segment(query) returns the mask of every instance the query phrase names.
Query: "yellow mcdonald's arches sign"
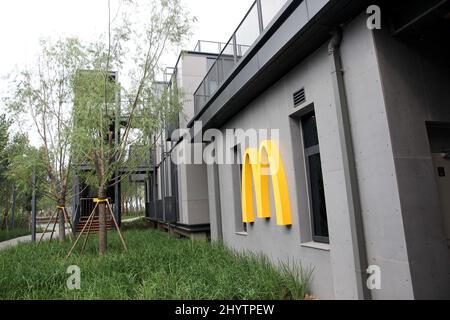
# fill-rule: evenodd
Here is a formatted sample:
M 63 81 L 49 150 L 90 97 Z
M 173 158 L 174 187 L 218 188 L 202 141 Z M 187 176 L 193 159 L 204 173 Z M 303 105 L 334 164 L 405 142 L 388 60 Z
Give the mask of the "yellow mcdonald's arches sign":
M 271 218 L 269 198 L 269 176 L 272 177 L 273 192 L 276 211 L 277 224 L 283 226 L 292 225 L 291 209 L 287 182 L 281 155 L 277 144 L 271 140 L 266 140 L 260 145 L 259 149 L 255 148 L 249 148 L 245 150 L 242 172 L 242 201 L 243 223 L 253 223 L 255 219 L 253 200 L 253 186 L 252 181 L 254 181 L 256 196 L 257 214 L 258 218 Z

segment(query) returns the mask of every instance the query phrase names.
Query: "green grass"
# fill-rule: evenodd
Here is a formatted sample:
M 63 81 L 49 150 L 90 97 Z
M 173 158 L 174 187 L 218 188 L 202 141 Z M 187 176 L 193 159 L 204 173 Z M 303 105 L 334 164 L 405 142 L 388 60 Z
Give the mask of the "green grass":
M 31 233 L 28 229 L 19 228 L 15 228 L 15 229 L 7 231 L 5 230 L 0 230 L 0 242 L 6 241 L 12 239 L 28 235 L 32 234 Z
M 140 222 L 132 226 L 126 226 L 124 233 L 129 249 L 127 253 L 122 252 L 120 242 L 116 233 L 108 233 L 109 243 L 108 254 L 102 258 L 97 255 L 97 239 L 91 238 L 84 256 L 78 256 L 79 248 L 67 262 L 64 259 L 71 244 L 45 243 L 38 248 L 31 244 L 23 244 L 17 247 L 0 253 L 0 299 L 152 299 L 180 299 L 184 300 L 201 299 L 271 299 L 303 299 L 308 292 L 308 275 L 299 267 L 285 265 L 277 270 L 265 257 L 233 253 L 222 246 L 173 238 L 164 233 L 151 230 L 142 230 L 144 224 Z M 66 272 L 69 265 L 78 265 L 81 269 L 81 290 L 69 291 L 66 287 L 66 282 L 69 276 Z

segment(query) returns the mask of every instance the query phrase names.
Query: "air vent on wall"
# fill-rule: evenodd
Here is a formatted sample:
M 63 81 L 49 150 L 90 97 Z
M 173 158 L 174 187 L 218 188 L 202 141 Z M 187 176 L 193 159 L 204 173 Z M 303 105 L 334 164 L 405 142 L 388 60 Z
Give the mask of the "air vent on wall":
M 303 87 L 302 89 L 298 91 L 293 94 L 294 107 L 297 107 L 304 103 L 306 101 L 305 90 Z

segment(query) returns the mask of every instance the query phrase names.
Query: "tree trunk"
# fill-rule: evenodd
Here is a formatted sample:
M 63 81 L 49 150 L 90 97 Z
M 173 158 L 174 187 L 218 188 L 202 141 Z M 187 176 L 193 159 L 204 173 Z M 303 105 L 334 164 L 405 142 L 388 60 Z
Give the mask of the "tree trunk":
M 135 197 L 135 212 L 136 214 L 139 210 L 139 202 L 137 194 Z M 137 192 L 137 189 L 136 190 Z
M 59 223 L 58 230 L 59 236 L 58 238 L 60 242 L 65 242 L 66 236 L 66 230 L 65 225 L 66 223 L 64 213 L 62 208 L 65 207 L 65 198 L 61 198 L 58 202 L 57 215 L 56 219 L 57 218 Z
M 8 220 L 8 216 L 10 208 L 10 204 L 7 202 L 5 206 L 1 227 L 2 230 L 9 230 Z
M 17 193 L 16 195 L 17 189 L 16 191 L 16 187 L 14 184 L 13 189 L 13 199 L 11 213 L 11 229 L 14 230 L 15 226 L 15 217 L 16 203 L 16 199 Z
M 125 201 L 122 201 L 121 204 L 121 209 L 122 213 L 126 214 L 124 213 L 126 213 L 125 206 Z
M 1 227 L 2 230 L 4 230 L 8 231 L 8 213 L 5 208 L 5 210 L 3 216 Z
M 107 209 L 106 204 L 105 202 L 100 202 L 99 205 L 99 253 L 100 255 L 104 255 L 106 253 L 107 249 L 107 238 L 106 217 L 106 213 Z M 99 199 L 105 199 L 106 197 L 103 188 L 99 188 Z
M 64 242 L 66 238 L 66 234 L 65 225 L 66 223 L 64 215 L 63 210 L 58 208 L 59 224 L 59 240 L 60 242 Z

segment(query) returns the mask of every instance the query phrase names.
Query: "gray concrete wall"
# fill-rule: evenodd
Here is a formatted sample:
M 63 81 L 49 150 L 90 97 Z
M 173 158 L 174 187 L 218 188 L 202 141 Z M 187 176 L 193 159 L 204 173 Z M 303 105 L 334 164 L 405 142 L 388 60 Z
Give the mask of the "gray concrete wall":
M 337 130 L 337 122 L 327 49 L 326 43 L 321 48 L 300 64 L 282 79 L 247 106 L 223 127 L 222 131 L 228 128 L 280 129 L 280 147 L 287 175 L 293 218 L 293 227 L 277 227 L 274 216 L 268 221 L 259 219 L 248 227 L 248 234 L 236 233 L 236 228 L 241 218 L 239 183 L 233 165 L 219 165 L 219 171 L 223 237 L 226 245 L 239 250 L 265 253 L 275 261 L 293 260 L 301 263 L 305 268 L 314 268 L 314 277 L 311 290 L 321 299 L 351 299 L 357 297 L 351 238 L 348 220 L 347 196 L 343 187 L 344 177 Z M 403 218 L 390 134 L 372 33 L 366 28 L 365 16 L 362 15 L 344 28 L 344 40 L 342 46 L 342 56 L 357 165 L 357 171 L 369 264 L 379 265 L 382 270 L 382 290 L 372 292 L 374 299 L 406 299 L 413 298 L 408 256 L 403 227 Z M 311 241 L 310 213 L 304 156 L 299 124 L 291 115 L 314 103 L 318 126 L 330 236 L 330 245 L 318 244 Z M 292 94 L 303 87 L 306 91 L 307 102 L 296 110 L 293 106 Z M 273 216 L 275 211 L 271 194 L 271 209 Z
M 208 188 L 206 169 L 206 165 L 187 165 L 183 164 L 178 166 L 178 191 L 180 223 L 191 225 L 202 224 L 209 224 L 209 219 Z M 194 106 L 193 95 L 206 74 L 207 70 L 207 56 L 183 53 L 178 68 L 178 85 L 182 88 L 184 95 L 183 108 L 179 115 L 180 119 L 180 128 L 186 128 L 187 123 L 191 120 L 194 115 Z M 174 151 L 175 155 L 181 146 L 180 144 Z
M 207 168 L 205 164 L 180 164 L 178 167 L 178 181 L 179 205 L 180 223 L 190 225 L 207 224 L 210 222 L 208 193 L 208 185 Z M 177 154 L 181 154 L 180 148 L 184 148 L 181 143 L 173 150 L 173 155 L 175 158 Z
M 179 86 L 181 87 L 184 94 L 183 110 L 180 114 L 180 128 L 186 128 L 187 124 L 194 116 L 194 94 L 206 74 L 208 70 L 207 65 L 207 56 L 203 55 L 197 55 L 186 53 L 182 53 L 181 59 L 178 68 L 178 78 Z
M 415 298 L 450 298 L 450 271 L 449 252 L 445 240 L 443 225 L 443 217 L 440 206 L 437 186 L 425 121 L 437 121 L 450 122 L 450 66 L 447 57 L 439 50 L 439 44 L 424 44 L 420 47 L 406 44 L 389 36 L 386 29 L 375 33 L 376 44 L 382 82 L 396 169 L 407 247 Z
M 292 94 L 305 85 L 309 102 L 315 101 L 318 114 L 321 118 L 321 110 L 325 110 L 331 102 L 331 87 L 327 83 L 327 57 L 324 47 L 312 57 L 247 106 L 243 106 L 242 111 L 224 126 L 222 130 L 229 128 L 256 129 L 280 129 L 280 141 L 279 145 L 287 175 L 293 218 L 293 227 L 282 227 L 276 225 L 274 202 L 271 193 L 271 208 L 272 216 L 271 220 L 256 219 L 254 224 L 248 226 L 248 234 L 244 236 L 236 226 L 240 224 L 242 220 L 240 202 L 240 181 L 234 165 L 219 165 L 219 182 L 221 195 L 222 229 L 225 244 L 238 250 L 262 253 L 268 256 L 274 261 L 294 261 L 301 264 L 306 268 L 314 268 L 314 280 L 311 285 L 314 293 L 323 299 L 334 299 L 333 281 L 329 247 L 325 245 L 321 249 L 302 246 L 312 239 L 302 239 L 300 229 L 309 229 L 309 220 L 303 218 L 309 216 L 308 199 L 303 161 L 303 154 L 293 154 L 293 139 L 291 134 L 289 114 L 294 111 L 292 104 Z M 302 177 L 297 181 L 295 171 L 294 158 L 300 162 L 297 174 Z M 317 91 L 313 89 L 316 85 L 310 82 L 323 80 Z M 324 90 L 324 84 L 330 95 L 319 95 L 320 89 Z M 323 97 L 329 101 L 323 103 Z M 300 140 L 294 142 L 301 144 Z
M 362 15 L 349 24 L 345 29 L 343 42 L 341 48 L 347 97 L 356 165 L 367 254 L 368 264 L 380 266 L 382 274 L 382 288 L 371 292 L 373 299 L 409 299 L 413 298 L 408 258 L 399 196 L 391 140 L 376 55 L 372 32 L 365 27 L 366 17 Z M 333 149 L 332 141 L 328 140 L 329 148 Z M 333 157 L 332 151 L 329 157 Z
M 221 242 L 223 240 L 222 223 L 222 216 L 220 198 L 219 175 L 218 170 L 218 166 L 213 164 L 214 165 L 207 165 L 208 194 L 209 206 L 208 208 L 210 220 L 210 225 L 211 239 Z

